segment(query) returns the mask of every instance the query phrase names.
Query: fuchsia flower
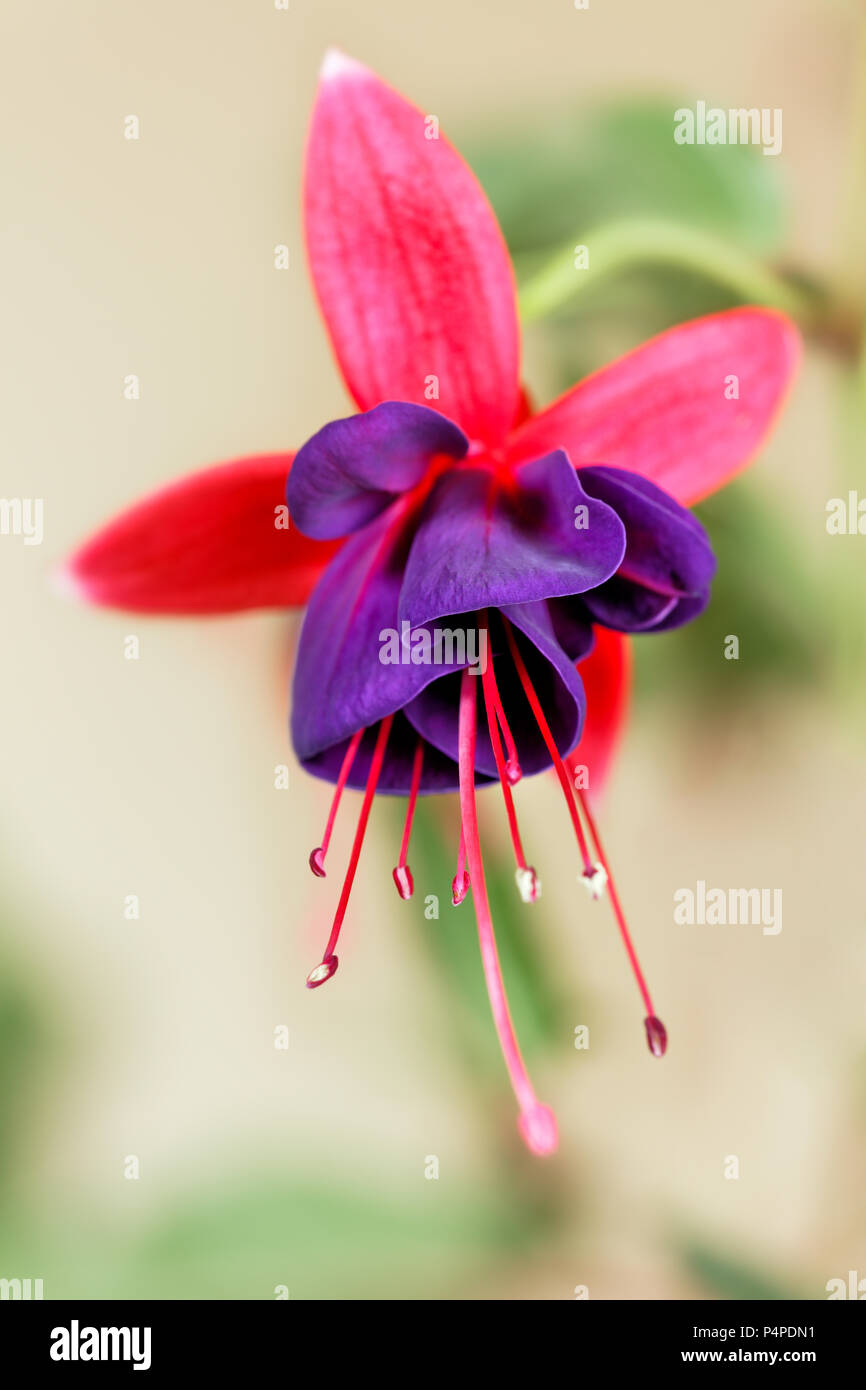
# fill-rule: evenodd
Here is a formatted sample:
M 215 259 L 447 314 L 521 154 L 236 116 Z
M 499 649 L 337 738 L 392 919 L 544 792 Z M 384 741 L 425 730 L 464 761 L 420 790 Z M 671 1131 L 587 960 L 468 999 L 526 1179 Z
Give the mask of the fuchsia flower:
M 345 786 L 365 789 L 356 835 L 327 947 L 306 983 L 315 989 L 337 971 L 336 948 L 371 808 L 376 792 L 409 795 L 395 882 L 404 899 L 414 889 L 407 856 L 417 795 L 458 789 L 461 817 L 454 904 L 472 892 L 490 1001 L 529 1148 L 543 1155 L 557 1147 L 556 1119 L 537 1099 L 512 1029 L 488 904 L 476 812 L 476 786 L 499 780 L 514 846 L 518 889 L 531 902 L 541 887 L 524 853 L 512 791 L 522 774 L 554 767 L 574 829 L 582 880 L 594 898 L 607 892 L 644 1002 L 648 1047 L 660 1057 L 667 1043 L 640 968 L 576 763 L 588 766 L 591 788 L 601 785 L 625 711 L 629 662 L 626 633 L 663 630 L 687 621 L 706 606 L 715 562 L 706 534 L 685 506 L 714 490 L 748 462 L 766 437 L 796 366 L 799 339 L 793 326 L 777 313 L 749 307 L 691 322 L 662 335 L 533 414 L 520 384 L 518 323 L 511 263 L 496 221 L 472 173 L 423 115 L 361 65 L 335 52 L 324 64 L 307 150 L 305 207 L 311 273 L 338 363 L 359 413 L 324 426 L 300 451 L 245 459 L 198 473 L 139 503 L 91 539 L 70 561 L 66 577 L 87 600 L 140 612 L 200 614 L 310 602 L 297 650 L 291 731 L 297 756 L 310 772 L 337 784 L 322 844 L 309 856 L 313 872 L 323 877 L 330 833 Z M 486 642 L 479 676 L 470 669 L 469 642 L 443 645 L 438 663 L 412 657 L 442 629 Z M 406 660 L 381 660 L 388 632 L 411 634 Z M 286 480 L 291 526 L 278 525 Z

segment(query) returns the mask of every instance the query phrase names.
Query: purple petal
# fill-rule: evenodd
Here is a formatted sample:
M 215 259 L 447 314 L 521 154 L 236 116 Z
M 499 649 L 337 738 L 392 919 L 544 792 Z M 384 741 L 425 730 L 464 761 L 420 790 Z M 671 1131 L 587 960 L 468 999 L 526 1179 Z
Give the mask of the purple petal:
M 703 527 L 697 519 L 649 480 L 626 470 L 592 466 L 579 469 L 579 476 L 588 493 L 612 506 L 626 527 L 626 553 L 616 575 L 582 599 L 592 619 L 617 630 L 638 631 L 676 625 L 694 615 L 694 601 L 702 608 L 708 600 L 710 583 L 716 568 L 716 560 Z M 677 618 L 681 600 L 690 601 Z
M 708 604 L 710 595 L 708 590 L 702 595 L 681 599 L 676 602 L 669 613 L 652 628 L 653 632 L 671 630 L 684 625 L 700 615 Z
M 616 575 L 584 599 L 574 601 L 575 606 L 582 608 L 591 620 L 618 631 L 639 632 L 655 628 L 678 607 L 680 600 L 675 596 L 656 592 Z
M 571 661 L 578 662 L 590 655 L 595 643 L 592 621 L 581 598 L 550 599 L 547 605 L 556 639 Z
M 377 794 L 407 795 L 410 791 L 414 755 L 419 735 L 403 714 L 399 711 L 394 718 L 377 787 Z M 432 745 L 425 743 L 421 779 L 418 790 L 422 795 L 456 791 L 460 788 L 457 764 Z M 309 758 L 302 759 L 302 764 L 309 773 L 336 784 L 349 740 L 346 739 Z M 365 787 L 370 768 L 377 729 L 374 725 L 364 736 L 358 748 L 346 786 L 360 790 Z M 476 779 L 479 785 L 490 779 L 479 775 Z
M 396 504 L 347 541 L 322 575 L 308 606 L 298 647 L 293 686 L 292 741 L 301 762 L 348 740 L 354 732 L 401 708 L 447 668 L 459 669 L 467 661 L 458 662 L 459 653 L 442 652 L 444 665 L 419 664 L 407 659 L 400 640 L 397 610 L 408 541 L 400 504 Z M 395 662 L 382 659 L 395 651 L 400 659 Z M 389 644 L 387 634 L 395 634 Z
M 716 562 L 706 533 L 697 518 L 649 480 L 627 470 L 592 466 L 579 469 L 579 477 L 587 492 L 612 507 L 625 525 L 626 551 L 618 572 L 623 576 L 661 593 L 680 596 L 700 593 L 708 586 L 715 572 Z
M 583 687 L 573 662 L 558 643 L 546 602 L 507 606 L 502 613 L 514 626 L 520 649 L 560 753 L 564 755 L 578 742 L 586 709 Z M 502 633 L 499 614 L 490 613 L 490 657 L 493 661 L 500 697 L 517 746 L 523 772 L 529 775 L 551 766 L 551 760 L 522 687 Z M 404 710 L 407 717 L 428 742 L 456 761 L 458 744 L 459 674 L 450 674 L 427 686 Z M 486 722 L 483 699 L 479 685 L 476 772 L 487 778 L 496 778 L 496 767 Z
M 305 534 L 316 539 L 333 539 L 360 529 L 386 508 L 393 499 L 421 481 L 434 457 L 463 458 L 469 443 L 462 431 L 443 415 L 427 407 L 400 402 L 386 402 L 366 412 L 327 424 L 304 445 L 295 457 L 286 492 L 291 521 Z
M 625 550 L 624 528 L 613 510 L 585 492 L 565 453 L 559 451 L 520 466 L 508 475 L 499 475 L 488 468 L 463 466 L 449 471 L 438 480 L 424 508 L 411 549 L 400 599 L 400 616 L 416 626 L 441 616 L 583 592 L 600 584 L 617 569 Z

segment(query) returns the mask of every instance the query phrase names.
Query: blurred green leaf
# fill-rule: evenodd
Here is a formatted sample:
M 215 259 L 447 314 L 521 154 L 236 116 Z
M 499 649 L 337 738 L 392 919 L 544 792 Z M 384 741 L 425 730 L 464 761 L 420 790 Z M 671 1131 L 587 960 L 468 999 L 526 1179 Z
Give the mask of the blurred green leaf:
M 369 1297 L 376 1292 L 421 1297 L 451 1281 L 469 1263 L 522 1250 L 532 1229 L 517 1207 L 482 1192 L 454 1199 L 439 1183 L 427 1183 L 419 1170 L 416 1196 L 391 1197 L 370 1189 L 354 1191 L 330 1185 L 262 1188 L 223 1195 L 216 1203 L 194 1199 L 148 1240 L 143 1253 L 149 1271 L 169 1270 L 175 1297 L 220 1296 L 272 1297 L 275 1284 L 286 1284 L 293 1299 Z
M 760 1271 L 736 1258 L 720 1251 L 709 1244 L 695 1240 L 684 1243 L 680 1251 L 680 1258 L 687 1271 L 703 1283 L 710 1294 L 719 1299 L 759 1301 L 763 1300 L 780 1301 L 805 1299 L 806 1295 L 793 1289 L 786 1281 Z
M 287 1286 L 291 1299 L 408 1298 L 444 1297 L 463 1279 L 468 1286 L 504 1259 L 523 1259 L 539 1229 L 534 1209 L 490 1185 L 482 1192 L 463 1188 L 455 1195 L 451 1184 L 425 1181 L 420 1168 L 414 1193 L 386 1193 L 361 1176 L 356 1189 L 316 1180 L 281 1181 L 266 1173 L 255 1179 L 234 1177 L 226 1189 L 188 1192 L 168 1209 L 151 1215 L 143 1235 L 122 1234 L 123 1222 L 115 1212 L 109 1232 L 99 1221 L 65 1216 L 39 1226 L 18 1223 L 0 1230 L 4 1269 L 44 1279 L 44 1298 L 274 1299 L 277 1286 Z
M 660 217 L 709 230 L 738 242 L 744 249 L 766 254 L 778 248 L 785 229 L 786 209 L 777 163 L 752 145 L 678 146 L 673 139 L 675 109 L 690 102 L 651 97 L 621 101 L 593 112 L 582 111 L 527 130 L 504 130 L 468 149 L 469 158 L 491 200 L 512 251 L 520 255 L 581 238 L 581 233 L 603 221 L 628 217 Z
M 676 324 L 704 315 L 728 309 L 742 302 L 740 297 L 716 282 L 681 267 L 654 266 L 625 268 L 613 278 L 590 284 L 578 299 L 545 318 L 538 329 L 531 325 L 526 330 L 527 340 L 536 331 L 543 336 L 542 359 L 545 365 L 545 398 L 554 397 L 597 369 Z
M 697 688 L 697 698 L 704 702 L 729 700 L 731 680 L 735 680 L 738 701 L 778 684 L 807 686 L 819 680 L 828 655 L 822 620 L 822 586 L 796 534 L 794 519 L 782 512 L 750 481 L 744 479 L 724 489 L 695 509 L 707 529 L 719 562 L 709 607 L 702 616 L 682 629 L 634 641 L 638 686 L 645 694 L 660 686 L 670 687 L 672 671 L 679 683 L 686 682 Z M 724 660 L 724 640 L 729 633 L 739 637 L 739 660 Z M 720 669 L 731 678 L 720 681 Z
M 5 948 L 0 951 L 0 1199 L 10 1177 L 17 1152 L 23 1148 L 23 1139 L 27 1132 L 27 1115 L 32 1109 L 37 1076 L 45 1055 L 49 1031 L 26 972 L 20 963 Z
M 740 296 L 707 277 L 681 267 L 654 265 L 624 269 L 620 274 L 587 287 L 578 300 L 544 319 L 541 328 L 544 340 L 543 355 L 546 367 L 546 395 L 554 397 L 605 364 L 611 362 L 654 336 L 681 322 L 731 308 L 742 302 Z
M 458 908 L 451 904 L 451 884 L 456 866 L 457 834 L 447 842 L 432 807 L 419 800 L 413 832 L 411 859 L 416 883 L 440 897 L 440 918 L 423 920 L 423 939 L 442 973 L 450 1002 L 449 1026 L 459 1028 L 459 1044 L 475 1066 L 505 1084 L 505 1073 L 495 1034 L 482 969 L 471 892 Z M 485 848 L 485 866 L 488 894 L 510 1006 L 524 1053 L 528 1058 L 561 1043 L 568 1030 L 559 995 L 546 965 L 546 954 L 536 945 L 539 922 L 544 910 L 544 898 L 531 905 L 523 904 L 515 885 L 513 864 Z

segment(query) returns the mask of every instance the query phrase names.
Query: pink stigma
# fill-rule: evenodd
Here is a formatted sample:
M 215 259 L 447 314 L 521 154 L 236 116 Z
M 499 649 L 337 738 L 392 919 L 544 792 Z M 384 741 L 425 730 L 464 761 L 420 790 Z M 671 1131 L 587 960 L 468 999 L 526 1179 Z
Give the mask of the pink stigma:
M 522 1138 L 530 1151 L 539 1156 L 547 1156 L 556 1151 L 558 1144 L 558 1127 L 554 1113 L 550 1108 L 537 1102 L 533 1107 L 521 1111 L 518 1120 L 518 1128 Z
M 483 969 L 494 1020 L 507 1069 L 520 1110 L 519 1130 L 529 1148 L 536 1153 L 550 1153 L 557 1146 L 556 1125 L 551 1112 L 538 1101 L 521 1055 L 510 1014 L 502 976 L 486 888 L 478 829 L 475 790 L 476 717 L 476 678 L 465 669 L 461 679 L 458 732 L 459 791 L 464 836 L 477 921 Z

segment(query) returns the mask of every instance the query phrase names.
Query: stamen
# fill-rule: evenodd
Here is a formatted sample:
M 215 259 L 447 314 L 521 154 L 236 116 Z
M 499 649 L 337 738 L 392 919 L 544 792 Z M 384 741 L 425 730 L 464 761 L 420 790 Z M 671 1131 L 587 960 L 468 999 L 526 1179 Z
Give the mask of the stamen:
M 537 901 L 541 897 L 542 886 L 533 866 L 517 867 L 515 874 L 515 881 L 520 895 L 523 902 L 530 903 Z
M 558 750 L 519 650 L 510 623 L 503 619 L 509 647 L 522 685 L 560 781 L 572 821 L 579 849 L 583 862 L 585 876 L 591 878 L 596 874 L 596 866 L 592 863 L 574 797 L 572 783 Z
M 357 749 L 365 731 L 363 727 L 353 735 L 348 746 L 342 763 L 321 845 L 310 853 L 309 861 L 312 872 L 318 877 L 325 877 L 324 860 L 330 840 L 341 796 L 352 767 Z
M 659 1018 L 655 1016 L 648 1016 L 644 1021 L 648 1045 L 653 1056 L 658 1057 L 664 1056 L 667 1045 L 667 1035 L 665 1027 Z
M 492 658 L 488 657 L 483 673 L 485 704 L 491 701 L 504 739 L 507 756 L 505 762 L 505 777 L 510 786 L 516 785 L 522 777 L 522 772 L 514 738 L 506 717 L 499 693 Z M 482 620 L 486 627 L 486 611 Z M 490 673 L 490 678 L 488 683 L 487 676 L 488 669 Z M 488 724 L 490 717 L 488 708 Z
M 584 873 L 581 877 L 581 881 L 592 899 L 599 900 L 603 895 L 608 882 L 608 875 L 602 863 L 595 863 L 593 873 Z
M 460 905 L 466 897 L 470 884 L 469 876 L 465 870 L 465 861 L 466 857 L 465 838 L 461 821 L 461 831 L 458 852 L 457 871 L 452 881 L 452 904 L 456 906 Z
M 532 1152 L 541 1155 L 552 1154 L 558 1143 L 557 1125 L 552 1111 L 538 1101 L 522 1059 L 511 1019 L 504 987 L 486 889 L 478 830 L 475 794 L 476 702 L 475 677 L 464 669 L 461 684 L 458 733 L 458 757 L 461 812 L 478 927 L 483 968 L 493 1015 L 508 1072 L 520 1109 L 518 1127 L 525 1142 Z
M 667 1035 L 665 1027 L 655 1013 L 647 984 L 643 975 L 611 873 L 609 864 L 600 841 L 595 821 L 589 807 L 588 799 L 580 788 L 576 792 L 606 879 L 611 903 L 624 945 L 647 1012 L 644 1022 L 649 1049 L 655 1057 L 664 1056 L 667 1046 Z
M 310 972 L 306 982 L 308 988 L 315 988 L 330 979 L 336 971 L 339 961 L 334 952 L 340 933 L 348 902 L 383 761 L 387 742 L 394 716 L 389 714 L 380 723 L 370 767 L 363 801 L 347 870 L 331 931 L 321 963 Z
M 398 863 L 393 872 L 393 878 L 399 894 L 404 900 L 411 898 L 414 890 L 413 877 L 406 861 L 416 803 L 423 765 L 423 741 L 420 737 L 417 742 L 414 756 L 407 810 Z
M 331 978 L 338 968 L 339 960 L 337 956 L 333 955 L 328 957 L 318 966 L 313 969 L 309 974 L 306 981 L 307 988 L 317 988 Z
M 533 902 L 540 896 L 541 886 L 534 869 L 527 865 L 517 821 L 513 798 L 507 774 L 500 735 L 496 724 L 495 703 L 495 678 L 492 658 L 487 661 L 482 674 L 482 680 L 485 709 L 490 739 L 504 800 L 511 838 L 517 865 L 515 879 L 523 902 Z

